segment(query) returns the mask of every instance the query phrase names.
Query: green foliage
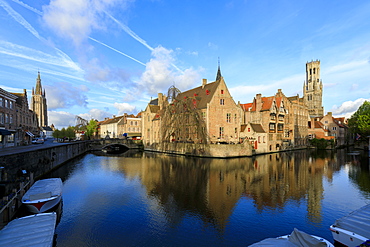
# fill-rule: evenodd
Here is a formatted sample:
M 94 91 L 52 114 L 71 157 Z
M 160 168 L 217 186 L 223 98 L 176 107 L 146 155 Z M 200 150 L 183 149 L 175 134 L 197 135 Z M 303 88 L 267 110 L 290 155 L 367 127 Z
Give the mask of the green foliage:
M 53 137 L 58 139 L 63 137 L 62 136 L 60 129 L 59 131 L 59 129 L 55 129 L 53 132 Z
M 75 137 L 75 131 L 73 127 L 69 126 L 66 130 L 65 137 L 66 137 L 70 139 L 74 139 Z
M 97 122 L 98 121 L 91 119 L 86 127 L 86 129 L 85 136 L 89 139 L 93 136 L 94 136 L 97 131 Z
M 323 138 L 319 139 L 316 138 L 309 140 L 310 144 L 318 149 L 321 149 L 334 148 L 335 142 L 334 144 L 334 140 L 327 140 Z
M 363 139 L 370 135 L 370 102 L 366 101 L 359 107 L 359 108 L 351 117 L 348 121 L 348 125 L 352 133 L 360 134 Z

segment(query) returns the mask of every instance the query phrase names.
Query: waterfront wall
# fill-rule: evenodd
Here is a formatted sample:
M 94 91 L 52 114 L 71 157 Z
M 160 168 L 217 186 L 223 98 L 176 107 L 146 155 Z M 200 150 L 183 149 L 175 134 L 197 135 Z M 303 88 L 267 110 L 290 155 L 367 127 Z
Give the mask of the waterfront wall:
M 33 173 L 35 179 L 62 164 L 67 161 L 72 159 L 90 150 L 90 143 L 86 142 L 77 142 L 73 143 L 69 143 L 42 148 L 35 150 L 30 150 L 22 152 L 15 154 L 4 155 L 0 156 L 1 180 L 10 182 L 19 180 L 23 175 L 20 171 L 25 170 L 29 173 Z
M 237 144 L 207 144 L 181 143 L 166 143 L 165 145 L 161 145 L 156 143 L 145 147 L 144 150 L 149 151 L 161 152 L 168 153 L 184 155 L 200 157 L 224 158 L 239 157 L 250 156 L 254 155 L 251 145 L 249 143 Z

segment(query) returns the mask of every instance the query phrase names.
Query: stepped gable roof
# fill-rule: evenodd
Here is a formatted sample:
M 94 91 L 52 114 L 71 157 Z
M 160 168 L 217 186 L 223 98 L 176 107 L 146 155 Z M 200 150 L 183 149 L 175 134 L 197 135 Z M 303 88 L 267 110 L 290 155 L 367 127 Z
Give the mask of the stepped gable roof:
M 253 123 L 250 124 L 254 131 L 254 132 L 259 133 L 266 133 L 263 128 L 261 124 L 251 124 Z
M 197 107 L 198 109 L 202 109 L 207 107 L 207 103 L 209 103 L 213 97 L 214 94 L 221 81 L 222 80 L 218 80 L 213 82 L 212 82 L 195 88 L 184 92 L 180 93 L 177 97 L 178 100 L 182 100 L 185 98 L 195 98 L 197 101 Z

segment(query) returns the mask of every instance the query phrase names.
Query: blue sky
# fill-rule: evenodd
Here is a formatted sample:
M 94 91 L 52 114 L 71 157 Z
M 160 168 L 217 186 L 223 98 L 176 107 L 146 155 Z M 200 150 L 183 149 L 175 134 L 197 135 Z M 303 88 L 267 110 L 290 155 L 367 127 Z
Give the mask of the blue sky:
M 260 1 L 256 0 L 222 1 L 114 0 L 42 0 L 36 1 L 0 0 L 0 87 L 10 92 L 22 92 L 26 88 L 29 96 L 36 82 L 37 72 L 41 73 L 42 84 L 45 90 L 48 104 L 49 124 L 53 123 L 58 128 L 76 125 L 74 116 L 78 115 L 88 120 L 92 118 L 102 120 L 106 117 L 128 113 L 136 114 L 145 108 L 150 99 L 156 97 L 159 92 L 166 94 L 169 87 L 175 84 L 182 92 L 200 85 L 203 77 L 210 82 L 215 80 L 219 57 L 223 76 L 236 102 L 250 103 L 258 92 L 265 96 L 273 96 L 280 88 L 286 96 L 302 95 L 306 61 L 321 60 L 321 77 L 324 87 L 323 101 L 325 113 L 331 111 L 336 116 L 350 117 L 365 100 L 370 100 L 370 1 L 322 1 L 316 0 L 304 1 Z

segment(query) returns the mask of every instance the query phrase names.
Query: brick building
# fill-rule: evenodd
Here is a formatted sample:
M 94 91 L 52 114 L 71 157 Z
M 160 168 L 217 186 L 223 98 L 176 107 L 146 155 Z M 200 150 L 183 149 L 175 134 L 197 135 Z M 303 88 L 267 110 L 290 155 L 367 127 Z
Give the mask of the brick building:
M 182 92 L 170 97 L 170 103 L 168 98 L 158 93 L 158 99 L 152 100 L 142 114 L 143 118 L 143 136 L 144 144 L 149 145 L 163 141 L 202 143 L 235 143 L 239 142 L 241 116 L 242 112 L 240 107 L 234 101 L 221 74 L 219 66 L 215 82 L 207 83 L 207 79 L 203 79 L 201 86 Z M 206 140 L 199 133 L 204 131 Z

